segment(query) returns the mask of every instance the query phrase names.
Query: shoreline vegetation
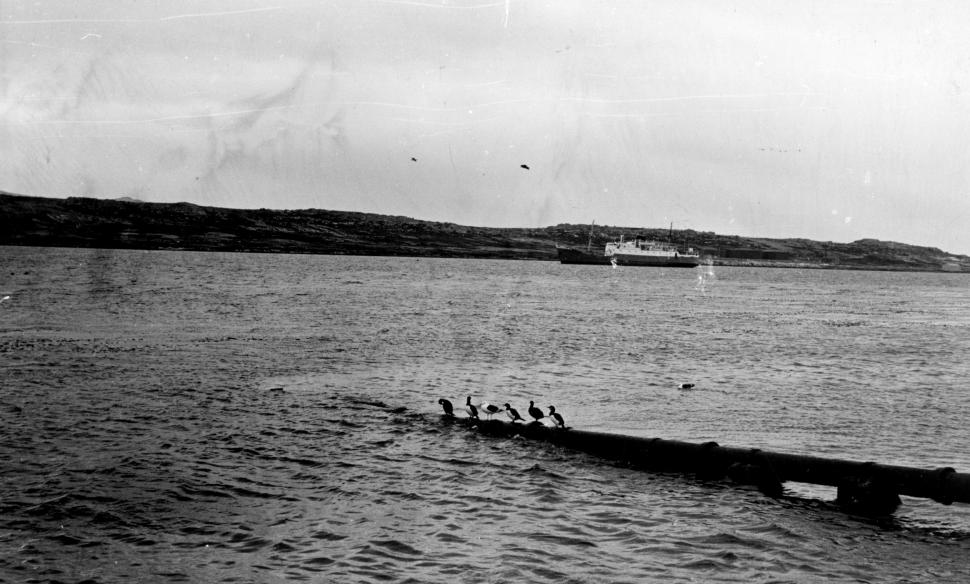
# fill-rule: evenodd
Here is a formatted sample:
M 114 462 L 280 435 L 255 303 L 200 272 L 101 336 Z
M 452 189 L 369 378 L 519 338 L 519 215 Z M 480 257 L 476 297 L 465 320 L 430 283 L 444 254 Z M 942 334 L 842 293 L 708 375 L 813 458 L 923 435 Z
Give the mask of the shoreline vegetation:
M 668 229 L 569 224 L 532 228 L 493 228 L 468 226 L 379 214 L 309 209 L 302 210 L 234 209 L 179 203 L 149 203 L 128 199 L 109 200 L 77 197 L 63 199 L 17 195 L 0 191 L 0 245 L 124 249 L 214 251 L 261 253 L 289 253 L 534 260 L 558 261 L 555 245 L 602 251 L 607 241 L 641 235 L 651 239 L 667 240 Z M 673 229 L 672 242 L 699 250 L 703 263 L 719 266 L 954 272 L 970 273 L 970 258 L 935 248 L 868 239 L 847 243 L 822 242 L 804 239 L 769 239 Z

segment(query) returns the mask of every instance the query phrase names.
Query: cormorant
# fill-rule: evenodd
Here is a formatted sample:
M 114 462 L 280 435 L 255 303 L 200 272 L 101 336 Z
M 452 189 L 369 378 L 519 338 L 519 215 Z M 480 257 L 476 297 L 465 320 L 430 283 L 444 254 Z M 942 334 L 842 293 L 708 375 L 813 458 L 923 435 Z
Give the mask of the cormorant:
M 534 406 L 534 402 L 530 400 L 529 405 L 528 413 L 537 421 L 545 417 L 544 413 L 538 408 Z
M 513 423 L 517 421 L 525 421 L 513 407 L 507 402 L 504 406 L 506 410 L 508 416 Z
M 471 402 L 471 396 L 468 396 L 466 402 L 466 410 L 471 418 L 479 419 L 478 412 L 477 408 Z
M 556 412 L 554 406 L 549 406 L 550 414 L 549 412 L 550 417 L 554 420 L 555 425 L 561 428 L 565 428 L 564 423 L 564 419 L 560 414 Z
M 446 399 L 442 398 L 437 401 L 442 407 L 446 416 L 453 416 L 453 406 L 451 402 Z

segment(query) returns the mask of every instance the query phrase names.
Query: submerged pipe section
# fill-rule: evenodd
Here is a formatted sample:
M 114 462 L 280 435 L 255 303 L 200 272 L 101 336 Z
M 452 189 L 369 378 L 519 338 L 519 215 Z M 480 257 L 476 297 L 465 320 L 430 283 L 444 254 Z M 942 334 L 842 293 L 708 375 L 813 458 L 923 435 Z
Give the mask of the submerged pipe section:
M 770 452 L 758 449 L 719 446 L 716 442 L 693 443 L 655 438 L 646 438 L 570 429 L 549 428 L 537 422 L 521 424 L 445 416 L 449 420 L 476 427 L 484 434 L 506 436 L 518 435 L 651 470 L 691 473 L 706 479 L 729 479 L 742 484 L 757 485 L 765 494 L 780 496 L 783 483 L 789 481 L 838 487 L 837 503 L 854 512 L 878 515 L 892 513 L 900 503 L 899 495 L 930 499 L 945 504 L 970 502 L 970 474 L 957 472 L 952 468 L 927 469 Z

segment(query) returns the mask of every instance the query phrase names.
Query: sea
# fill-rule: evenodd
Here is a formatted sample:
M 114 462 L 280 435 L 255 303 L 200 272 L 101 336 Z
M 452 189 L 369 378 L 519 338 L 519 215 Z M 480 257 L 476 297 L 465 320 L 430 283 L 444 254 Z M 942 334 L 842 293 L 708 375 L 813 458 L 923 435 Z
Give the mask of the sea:
M 450 399 L 460 420 L 467 400 L 511 405 L 524 415 L 530 401 L 562 413 L 569 428 L 932 469 L 946 466 L 970 473 L 970 274 L 699 266 L 695 269 L 577 266 L 531 261 L 0 247 L 0 581 L 21 583 L 242 582 L 411 583 L 970 582 L 970 506 L 906 497 L 892 517 L 863 517 L 839 509 L 832 487 L 788 483 L 777 498 L 725 481 L 642 470 L 526 438 L 493 436 L 444 418 L 438 399 Z

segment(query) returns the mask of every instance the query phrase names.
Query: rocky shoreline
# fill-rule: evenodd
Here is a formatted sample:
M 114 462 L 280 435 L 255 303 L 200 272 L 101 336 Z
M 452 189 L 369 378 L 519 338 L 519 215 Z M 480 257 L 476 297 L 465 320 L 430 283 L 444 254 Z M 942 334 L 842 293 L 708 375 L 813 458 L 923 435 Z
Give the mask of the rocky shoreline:
M 658 240 L 671 236 L 675 243 L 695 247 L 708 264 L 730 266 L 915 271 L 970 272 L 970 258 L 927 247 L 866 239 L 848 243 L 821 242 L 802 239 L 774 239 L 719 235 L 711 232 L 646 228 L 564 224 L 539 228 L 487 228 L 418 220 L 407 217 L 325 210 L 250 210 L 200 206 L 186 203 L 153 203 L 73 197 L 62 199 L 16 195 L 0 192 L 0 245 L 282 253 L 293 253 L 540 260 L 557 261 L 556 245 L 601 249 L 610 239 L 640 235 Z

